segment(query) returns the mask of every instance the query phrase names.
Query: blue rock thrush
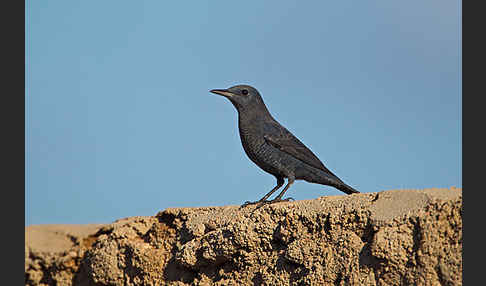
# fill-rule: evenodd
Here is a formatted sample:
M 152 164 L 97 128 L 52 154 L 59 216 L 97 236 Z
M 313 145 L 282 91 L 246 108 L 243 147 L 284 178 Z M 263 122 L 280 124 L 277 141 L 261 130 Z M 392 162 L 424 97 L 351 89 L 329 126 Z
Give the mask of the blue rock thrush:
M 305 145 L 284 127 L 275 120 L 267 109 L 261 96 L 255 88 L 247 85 L 239 85 L 226 89 L 214 89 L 209 92 L 227 97 L 238 111 L 238 122 L 240 138 L 244 149 L 249 158 L 262 169 L 276 177 L 277 185 L 257 202 L 246 202 L 243 206 L 254 204 L 265 204 L 291 200 L 293 198 L 282 199 L 282 197 L 295 180 L 304 180 L 311 183 L 315 183 L 334 187 L 347 194 L 359 193 L 358 191 L 346 184 L 328 169 L 324 165 Z M 274 200 L 266 200 L 284 184 L 284 178 L 288 178 L 288 183 Z

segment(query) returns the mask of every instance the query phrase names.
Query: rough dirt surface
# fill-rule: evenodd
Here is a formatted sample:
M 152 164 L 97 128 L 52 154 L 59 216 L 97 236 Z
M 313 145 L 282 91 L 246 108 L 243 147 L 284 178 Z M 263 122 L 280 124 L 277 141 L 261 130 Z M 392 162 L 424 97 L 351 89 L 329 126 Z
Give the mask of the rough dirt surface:
M 26 227 L 25 285 L 297 285 L 462 285 L 462 190 L 457 188 L 443 189 L 405 190 L 323 197 L 313 200 L 278 203 L 261 207 L 251 206 L 242 209 L 238 206 L 191 208 L 173 208 L 163 211 L 152 217 L 131 217 L 105 225 L 38 225 Z

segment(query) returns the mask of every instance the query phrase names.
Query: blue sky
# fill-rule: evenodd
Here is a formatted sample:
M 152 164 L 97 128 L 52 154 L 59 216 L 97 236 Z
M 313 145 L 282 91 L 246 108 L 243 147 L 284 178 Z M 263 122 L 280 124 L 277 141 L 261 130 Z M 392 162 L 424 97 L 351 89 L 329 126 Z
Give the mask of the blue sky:
M 227 99 L 207 92 L 215 88 L 226 88 L 236 84 L 250 84 L 258 89 L 273 116 L 311 149 L 329 169 L 350 185 L 362 192 L 375 192 L 383 190 L 462 186 L 462 119 L 461 2 L 457 1 L 192 1 L 47 1 L 26 1 L 26 165 L 25 224 L 66 223 L 107 223 L 123 217 L 155 214 L 168 207 L 184 207 L 238 205 L 246 201 L 259 199 L 275 185 L 275 178 L 261 170 L 247 158 L 239 140 L 236 111 Z M 286 194 L 298 200 L 344 194 L 330 187 L 297 181 Z

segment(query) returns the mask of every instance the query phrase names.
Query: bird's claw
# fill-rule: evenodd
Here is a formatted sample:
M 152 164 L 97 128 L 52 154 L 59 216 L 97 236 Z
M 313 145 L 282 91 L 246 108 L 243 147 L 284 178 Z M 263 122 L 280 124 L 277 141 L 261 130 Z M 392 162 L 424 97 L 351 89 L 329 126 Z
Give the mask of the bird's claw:
M 247 201 L 243 204 L 242 204 L 240 208 L 242 208 L 246 207 L 250 205 L 259 204 L 260 202 L 261 201 L 249 202 L 251 201 Z
M 258 207 L 260 207 L 264 205 L 276 203 L 280 202 L 284 202 L 295 201 L 295 199 L 291 197 L 287 197 L 289 198 L 283 199 L 277 198 L 277 199 L 261 201 L 249 202 L 251 201 L 247 201 L 239 208 L 243 208 L 250 205 L 258 205 Z
M 271 204 L 280 202 L 284 202 L 295 201 L 292 197 L 289 197 L 285 199 L 276 199 L 264 202 L 267 204 Z

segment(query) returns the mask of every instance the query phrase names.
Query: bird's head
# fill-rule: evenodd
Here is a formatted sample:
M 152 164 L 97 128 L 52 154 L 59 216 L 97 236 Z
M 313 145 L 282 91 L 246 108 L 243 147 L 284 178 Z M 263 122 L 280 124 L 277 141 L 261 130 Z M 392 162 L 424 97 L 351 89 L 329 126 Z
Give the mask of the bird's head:
M 251 107 L 252 109 L 261 107 L 266 109 L 261 96 L 257 90 L 253 87 L 248 85 L 238 85 L 225 89 L 214 89 L 209 91 L 211 92 L 223 96 L 227 98 L 231 101 L 238 111 Z

